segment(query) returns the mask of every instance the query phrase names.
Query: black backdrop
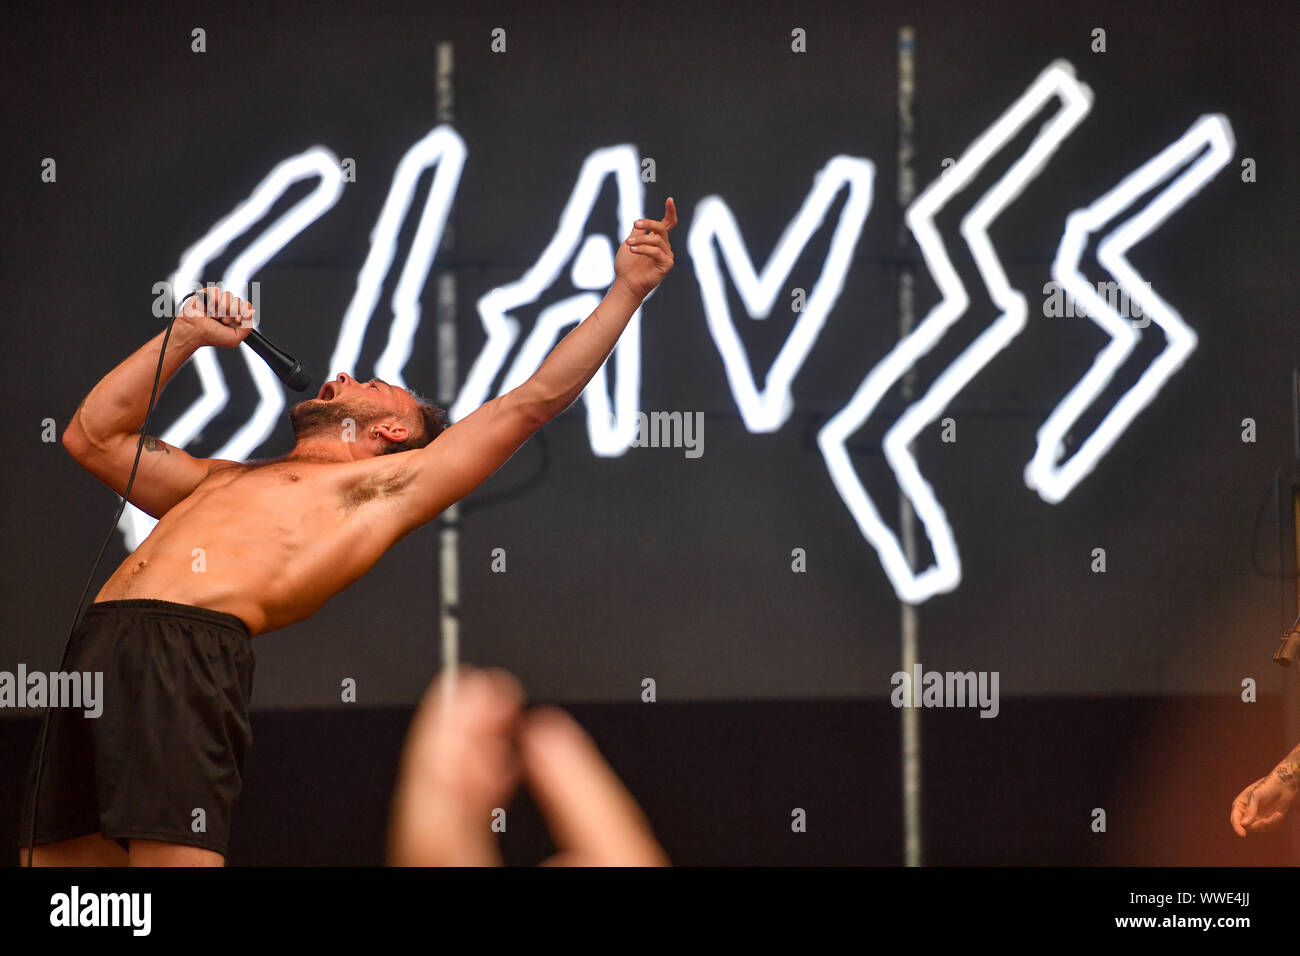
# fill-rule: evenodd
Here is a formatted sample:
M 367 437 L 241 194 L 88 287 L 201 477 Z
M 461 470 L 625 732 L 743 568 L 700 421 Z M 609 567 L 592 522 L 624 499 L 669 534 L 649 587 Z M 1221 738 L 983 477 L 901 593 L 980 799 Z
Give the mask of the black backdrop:
M 278 161 L 319 143 L 358 164 L 340 202 L 260 271 L 264 329 L 323 372 L 397 160 L 435 124 L 435 45 L 455 43 L 455 125 L 469 152 L 455 207 L 456 253 L 436 263 L 458 275 L 461 370 L 484 342 L 474 300 L 529 268 L 552 232 L 586 154 L 624 142 L 656 160 L 658 181 L 645 187 L 650 214 L 671 194 L 681 210 L 676 269 L 644 311 L 641 407 L 704 412 L 706 452 L 699 460 L 652 448 L 603 459 L 590 453 L 581 405 L 563 415 L 481 490 L 484 497 L 522 486 L 523 492 L 466 514 L 462 536 L 463 656 L 514 670 L 536 697 L 635 704 L 644 677 L 655 677 L 661 701 L 839 698 L 884 700 L 898 664 L 899 605 L 877 559 L 835 493 L 813 437 L 896 340 L 895 30 L 906 22 L 917 29 L 917 164 L 924 187 L 1057 57 L 1068 59 L 1097 98 L 1085 123 L 992 231 L 1010 281 L 1030 298 L 1030 326 L 953 401 L 960 440 L 946 445 L 932 426 L 917 440 L 918 458 L 952 524 L 963 561 L 963 583 L 920 607 L 921 659 L 928 669 L 999 671 L 1003 698 L 1147 696 L 1231 704 L 1246 676 L 1273 693 L 1281 683 L 1268 659 L 1281 618 L 1278 582 L 1251 571 L 1252 524 L 1274 468 L 1289 460 L 1288 369 L 1296 363 L 1294 256 L 1294 13 L 1284 4 L 874 4 L 618 5 L 506 4 L 485 8 L 427 4 L 225 8 L 168 4 L 120 14 L 50 3 L 7 22 L 4 285 L 9 442 L 3 513 L 6 617 L 0 666 L 54 667 L 76 599 L 116 500 L 39 432 L 47 416 L 63 425 L 97 377 L 163 327 L 150 313 L 153 283 L 170 276 L 182 251 L 245 197 Z M 1228 116 L 1238 144 L 1230 165 L 1131 256 L 1136 266 L 1199 334 L 1201 346 L 1087 479 L 1060 505 L 1045 505 L 1021 480 L 1038 426 L 1106 340 L 1086 319 L 1044 318 L 1040 293 L 1067 214 L 1089 203 L 1211 111 Z M 877 164 L 877 194 L 838 304 L 793 387 L 795 413 L 774 435 L 744 429 L 707 329 L 686 237 L 699 199 L 718 194 L 731 206 L 755 261 L 763 263 L 826 161 L 845 153 Z M 437 666 L 437 535 L 428 527 L 399 543 L 368 576 L 307 621 L 258 641 L 257 709 L 339 709 L 339 680 L 356 678 L 362 705 L 411 705 Z M 894 394 L 854 440 L 857 467 L 887 515 L 897 491 L 877 446 L 902 405 Z M 211 455 L 249 415 L 255 394 L 238 360 L 223 354 L 233 399 L 190 450 Z M 924 386 L 997 314 L 975 290 L 970 313 L 919 368 Z M 436 377 L 433 283 L 406 380 L 432 394 Z M 779 304 L 769 322 L 742 329 L 755 367 L 766 367 L 793 319 Z M 1109 405 L 1164 345 L 1152 329 L 1102 402 Z M 180 372 L 156 413 L 168 422 L 200 392 L 193 370 Z M 827 249 L 824 227 L 788 281 L 809 288 Z M 283 453 L 291 440 L 285 419 L 256 456 Z M 367 378 L 384 337 L 371 335 L 356 371 Z M 917 318 L 938 299 L 922 268 Z M 972 721 L 964 733 L 996 739 L 1000 721 Z M 955 265 L 978 291 L 970 258 L 952 241 Z M 939 221 L 951 236 L 967 206 L 956 202 Z M 94 587 L 125 556 L 116 537 Z M 808 53 L 790 53 L 791 28 L 807 29 Z M 808 573 L 790 573 L 791 548 L 807 549 Z M 508 53 L 490 53 L 490 30 L 507 29 Z M 1282 736 L 1252 715 L 1269 754 Z M 490 551 L 506 548 L 509 572 L 490 573 Z M 208 53 L 190 52 L 192 28 L 206 28 Z M 40 182 L 42 158 L 58 160 L 58 182 Z M 372 326 L 385 329 L 392 272 Z M 1107 549 L 1108 573 L 1089 570 L 1095 547 Z M 1258 442 L 1241 442 L 1244 417 L 1258 421 Z M 1239 162 L 1254 158 L 1259 181 L 1242 182 Z M 1095 27 L 1107 30 L 1107 53 L 1090 52 Z

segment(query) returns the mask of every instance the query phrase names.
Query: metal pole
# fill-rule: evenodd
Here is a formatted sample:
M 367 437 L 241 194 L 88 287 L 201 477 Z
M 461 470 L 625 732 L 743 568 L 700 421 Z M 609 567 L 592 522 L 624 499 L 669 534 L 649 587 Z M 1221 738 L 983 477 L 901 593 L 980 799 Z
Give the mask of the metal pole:
M 914 119 L 913 115 L 915 32 L 905 25 L 898 32 L 898 150 L 897 155 L 899 227 L 898 238 L 900 247 L 908 249 L 909 241 L 901 216 L 911 203 L 915 192 L 914 149 Z M 901 761 L 903 812 L 904 862 L 906 866 L 920 866 L 922 862 L 921 773 L 921 742 L 920 711 L 914 707 L 903 707 L 901 711 Z M 903 672 L 911 675 L 918 658 L 919 621 L 916 606 L 900 601 L 900 647 Z M 899 332 L 901 340 L 912 332 L 914 321 L 915 268 L 909 261 L 902 261 L 899 267 L 898 282 Z M 910 567 L 916 568 L 916 544 L 913 511 L 910 500 L 899 490 L 900 527 L 904 553 Z M 909 405 L 915 394 L 915 370 L 910 370 L 902 379 L 902 398 Z
M 440 560 L 440 620 L 441 660 L 444 676 L 451 690 L 459 660 L 459 507 L 454 502 L 439 518 Z M 444 408 L 450 408 L 455 401 L 458 384 L 456 319 L 457 301 L 456 271 L 454 266 L 437 271 L 437 342 L 438 354 L 437 403 Z M 451 42 L 443 41 L 437 45 L 436 87 L 437 95 L 436 117 L 439 124 L 454 122 L 454 48 Z M 455 248 L 457 219 L 454 207 L 446 223 L 442 244 L 442 254 L 451 254 Z

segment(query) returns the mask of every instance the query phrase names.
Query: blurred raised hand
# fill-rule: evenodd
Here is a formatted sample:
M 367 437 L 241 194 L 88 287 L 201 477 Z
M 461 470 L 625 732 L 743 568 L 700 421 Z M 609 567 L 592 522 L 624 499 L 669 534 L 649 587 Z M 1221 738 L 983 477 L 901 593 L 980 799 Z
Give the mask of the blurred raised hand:
M 507 805 L 521 782 L 526 785 L 546 820 L 558 852 L 543 864 L 594 866 L 660 866 L 669 862 L 636 802 L 601 755 L 590 737 L 566 712 L 550 706 L 524 711 L 524 694 L 517 680 L 505 671 L 461 667 L 451 684 L 444 673 L 433 683 L 420 704 L 407 736 L 394 797 L 388 843 L 388 860 L 391 865 L 430 866 L 502 865 L 502 860 L 492 825 L 494 811 Z

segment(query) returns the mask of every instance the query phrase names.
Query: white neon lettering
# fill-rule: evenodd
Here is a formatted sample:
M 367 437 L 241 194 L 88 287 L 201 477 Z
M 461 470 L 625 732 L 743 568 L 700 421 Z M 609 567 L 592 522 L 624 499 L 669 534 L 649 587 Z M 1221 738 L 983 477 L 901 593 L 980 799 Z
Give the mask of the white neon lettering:
M 908 209 L 905 219 L 944 298 L 866 377 L 846 406 L 826 423 L 817 438 L 833 482 L 861 530 L 875 548 L 899 599 L 914 604 L 956 587 L 961 577 L 960 557 L 946 515 L 919 470 L 908 446 L 922 427 L 937 418 L 950 401 L 1025 325 L 1027 308 L 1023 294 L 1010 287 L 986 233 L 989 226 L 1039 172 L 1091 107 L 1091 91 L 1074 79 L 1072 66 L 1061 60 L 1049 66 L 997 122 L 977 138 L 957 162 L 929 186 Z M 909 566 L 895 531 L 885 524 L 853 468 L 845 442 L 870 416 L 885 393 L 927 352 L 966 311 L 970 299 L 949 258 L 933 217 L 1056 96 L 1063 106 L 1035 138 L 1029 148 L 962 219 L 961 232 L 971 250 L 990 297 L 1003 311 L 996 321 L 975 339 L 885 434 L 885 455 L 902 489 L 915 508 L 932 548 L 936 563 L 918 574 Z
M 509 313 L 537 301 L 558 278 L 567 262 L 574 259 L 572 278 L 583 289 L 607 288 L 614 280 L 612 244 L 606 237 L 583 236 L 606 176 L 614 176 L 621 236 L 631 232 L 633 222 L 642 215 L 643 193 L 637 153 L 630 144 L 594 151 L 585 161 L 561 216 L 559 226 L 534 265 L 517 281 L 492 289 L 478 300 L 478 309 L 487 339 L 448 415 L 458 421 L 484 402 L 519 333 L 519 322 Z M 636 310 L 613 351 L 615 385 L 611 415 L 605 364 L 599 369 L 583 392 L 592 451 L 599 456 L 620 456 L 635 438 L 640 387 L 640 309 Z M 599 296 L 583 293 L 546 307 L 504 378 L 498 395 L 520 384 L 537 369 L 565 325 L 582 320 L 599 302 Z
M 392 296 L 393 315 L 387 345 L 375 364 L 375 375 L 399 387 L 407 387 L 402 374 L 409 357 L 421 316 L 420 300 L 456 194 L 467 153 L 463 139 L 450 127 L 442 124 L 409 149 L 398 164 L 390 189 L 372 234 L 370 250 L 358 274 L 356 291 L 345 313 L 327 373 L 345 372 L 353 376 L 365 335 L 385 279 L 394 261 L 399 233 L 409 211 L 420 177 L 426 168 L 437 166 L 411 247 Z
M 837 155 L 814 177 L 814 187 L 778 242 L 760 276 L 755 270 L 729 206 L 718 196 L 705 197 L 697 207 L 688 239 L 688 248 L 696 273 L 709 330 L 721 355 L 731 390 L 747 429 L 755 433 L 776 432 L 795 408 L 790 386 L 815 343 L 839 297 L 851 259 L 872 202 L 874 167 L 869 160 Z M 716 238 L 733 281 L 751 319 L 766 320 L 804 246 L 823 223 L 826 212 L 841 188 L 847 185 L 849 193 L 832 236 L 825 263 L 804 308 L 768 372 L 763 389 L 759 389 L 730 312 L 713 242 Z
M 1052 267 L 1052 276 L 1086 309 L 1089 318 L 1112 338 L 1099 353 L 1091 367 L 1052 412 L 1038 431 L 1037 448 L 1025 471 L 1026 483 L 1051 504 L 1063 500 L 1095 467 L 1141 410 L 1148 405 L 1197 345 L 1197 336 L 1127 261 L 1125 255 L 1132 246 L 1150 234 L 1206 184 L 1230 160 L 1236 144 L 1226 116 L 1203 116 L 1180 138 L 1091 205 L 1070 215 Z M 1205 153 L 1139 212 L 1098 243 L 1097 260 L 1116 277 L 1120 286 L 1163 331 L 1169 343 L 1066 462 L 1059 463 L 1065 435 L 1106 386 L 1133 349 L 1141 333 L 1085 280 L 1078 266 L 1088 238 L 1201 151 Z
M 1092 108 L 1092 95 L 1067 62 L 1057 60 L 907 209 L 906 220 L 943 298 L 918 325 L 869 371 L 845 406 L 822 427 L 817 441 L 833 483 L 866 540 L 873 546 L 899 599 L 915 604 L 959 585 L 962 565 L 951 526 L 909 448 L 917 436 L 1027 324 L 1027 298 L 1010 284 L 988 234 L 993 223 L 1038 175 Z M 1195 333 L 1126 260 L 1128 250 L 1156 230 L 1226 165 L 1236 145 L 1226 117 L 1202 116 L 1184 135 L 1095 202 L 1069 215 L 1050 274 L 1111 340 L 1043 424 L 1024 481 L 1049 503 L 1060 502 L 1086 477 L 1197 346 Z M 875 169 L 870 160 L 840 155 L 827 162 L 759 273 L 726 201 L 711 195 L 697 205 L 687 241 L 707 322 L 744 425 L 752 433 L 776 432 L 794 411 L 791 387 L 838 301 L 872 201 Z M 486 292 L 476 304 L 487 338 L 448 414 L 458 421 L 495 394 L 517 387 L 537 370 L 565 329 L 590 315 L 613 280 L 616 238 L 587 230 L 607 177 L 614 178 L 620 235 L 642 214 L 643 190 L 636 150 L 626 144 L 594 151 L 585 159 L 552 237 L 521 278 Z M 466 162 L 466 144 L 445 124 L 412 146 L 399 163 L 337 336 L 330 372 L 354 370 L 422 173 L 437 165 L 412 243 L 395 288 L 387 343 L 375 366 L 376 375 L 401 386 L 420 321 L 420 302 Z M 853 466 L 846 444 L 872 415 L 884 396 L 967 312 L 971 299 L 948 254 L 935 217 L 1056 98 L 1061 106 L 1012 165 L 963 217 L 959 228 L 998 315 L 884 433 L 884 456 L 928 537 L 935 563 L 919 572 L 910 566 L 894 531 L 882 519 Z M 174 289 L 193 288 L 205 267 L 265 214 L 294 182 L 316 175 L 318 185 L 233 260 L 221 284 L 240 295 L 252 275 L 340 198 L 342 177 L 334 154 L 319 146 L 279 164 L 247 199 L 185 252 L 171 281 Z M 1062 461 L 1065 436 L 1109 383 L 1138 341 L 1139 330 L 1083 277 L 1079 264 L 1090 237 L 1167 179 L 1162 192 L 1098 243 L 1097 261 L 1118 280 L 1119 289 L 1162 329 L 1169 343 L 1067 461 Z M 797 260 L 843 187 L 849 189 L 817 281 L 760 388 L 728 306 L 721 257 L 751 320 L 767 319 Z M 637 439 L 641 366 L 639 309 L 614 348 L 612 389 L 603 363 L 583 393 L 590 446 L 597 456 L 619 456 Z M 242 349 L 260 398 L 255 412 L 213 457 L 244 460 L 267 438 L 284 406 L 283 389 L 268 368 Z M 204 393 L 165 431 L 162 440 L 184 448 L 227 403 L 229 391 L 212 350 L 199 350 L 194 361 Z M 575 293 L 542 306 L 533 327 L 509 362 L 521 333 L 515 311 L 538 304 L 567 267 Z M 153 530 L 154 520 L 129 505 L 120 524 L 131 551 Z

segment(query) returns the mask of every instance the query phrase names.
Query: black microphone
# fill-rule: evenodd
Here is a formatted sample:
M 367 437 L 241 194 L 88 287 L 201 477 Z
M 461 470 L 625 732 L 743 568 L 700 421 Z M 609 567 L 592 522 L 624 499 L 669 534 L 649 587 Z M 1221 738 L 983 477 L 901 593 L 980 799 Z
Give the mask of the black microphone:
M 243 342 L 264 361 L 273 372 L 286 386 L 295 391 L 302 392 L 308 388 L 313 377 L 303 364 L 275 345 L 254 328 Z M 190 294 L 200 299 L 204 306 L 205 313 L 215 317 L 215 312 L 206 294 L 201 291 Z

